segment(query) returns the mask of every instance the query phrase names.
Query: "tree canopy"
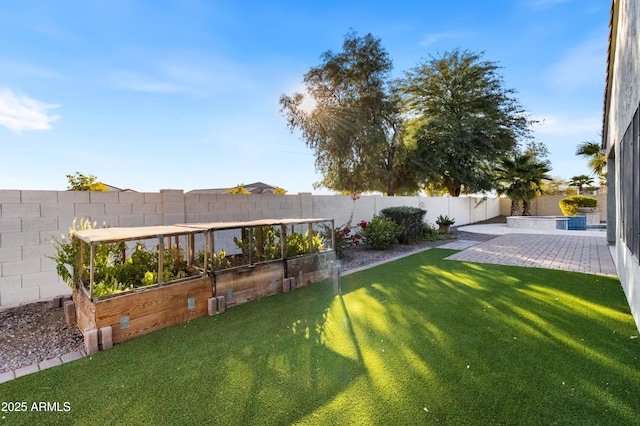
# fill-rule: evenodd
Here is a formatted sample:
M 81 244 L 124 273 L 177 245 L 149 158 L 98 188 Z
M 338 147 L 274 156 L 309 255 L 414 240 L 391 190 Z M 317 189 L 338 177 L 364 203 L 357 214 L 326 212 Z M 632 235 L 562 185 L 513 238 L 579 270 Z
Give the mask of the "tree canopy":
M 606 184 L 606 166 L 607 162 L 606 153 L 598 143 L 591 141 L 585 141 L 578 145 L 576 151 L 576 155 L 588 159 L 588 165 L 591 169 L 593 174 L 597 175 L 602 184 Z
M 584 186 L 591 186 L 594 182 L 593 178 L 588 175 L 582 174 L 583 175 L 578 175 L 571 177 L 569 185 L 577 188 L 578 195 L 583 194 L 584 190 L 583 189 Z
M 246 195 L 251 194 L 251 192 L 245 188 L 244 184 L 242 183 L 240 184 L 239 184 L 235 187 L 227 189 L 227 193 L 232 194 L 241 194 Z
M 408 135 L 413 150 L 412 165 L 420 180 L 431 182 L 432 186 L 443 188 L 452 196 L 458 196 L 463 192 L 471 193 L 491 190 L 494 186 L 494 167 L 497 162 L 515 149 L 519 141 L 529 136 L 529 123 L 523 109 L 515 98 L 513 90 L 505 88 L 496 63 L 481 60 L 482 54 L 455 50 L 436 57 L 431 57 L 406 73 L 401 85 L 408 121 Z
M 496 168 L 497 174 L 498 192 L 506 195 L 512 200 L 511 211 L 511 215 L 517 215 L 519 212 L 518 201 L 523 200 L 522 216 L 529 216 L 529 201 L 543 193 L 543 181 L 552 179 L 548 174 L 550 170 L 546 163 L 537 159 L 535 156 L 528 153 L 517 153 L 511 158 L 504 158 Z
M 77 191 L 92 191 L 105 192 L 108 190 L 107 186 L 103 183 L 98 181 L 96 176 L 90 175 L 85 175 L 79 172 L 75 172 L 75 175 L 66 175 L 68 182 L 68 190 Z
M 389 195 L 417 193 L 421 189 L 433 193 L 445 192 L 452 196 L 468 193 L 485 192 L 495 188 L 495 167 L 502 160 L 518 153 L 522 142 L 530 139 L 530 122 L 515 96 L 515 91 L 505 87 L 496 62 L 482 60 L 483 53 L 455 50 L 436 57 L 432 56 L 405 73 L 404 79 L 391 80 L 392 61 L 378 39 L 369 34 L 363 37 L 352 32 L 347 34 L 340 52 L 327 51 L 321 55 L 321 64 L 310 69 L 304 76 L 305 92 L 280 96 L 281 109 L 291 131 L 300 131 L 307 146 L 314 150 L 316 168 L 323 178 L 314 185 L 342 192 L 354 193 L 376 191 Z M 530 155 L 547 155 L 544 144 L 529 143 Z
M 315 151 L 315 164 L 323 179 L 316 184 L 336 191 L 356 193 L 368 191 L 379 191 L 393 196 L 399 187 L 403 191 L 415 191 L 417 188 L 412 180 L 412 170 L 399 164 L 406 156 L 401 135 L 403 124 L 400 108 L 400 99 L 391 79 L 392 61 L 379 40 L 368 34 L 360 38 L 354 31 L 346 35 L 341 52 L 328 51 L 322 54 L 320 65 L 311 68 L 304 76 L 305 93 L 280 96 L 281 111 L 286 118 L 291 131 L 299 130 L 307 146 Z M 306 97 L 311 97 L 316 107 L 310 111 L 302 107 Z

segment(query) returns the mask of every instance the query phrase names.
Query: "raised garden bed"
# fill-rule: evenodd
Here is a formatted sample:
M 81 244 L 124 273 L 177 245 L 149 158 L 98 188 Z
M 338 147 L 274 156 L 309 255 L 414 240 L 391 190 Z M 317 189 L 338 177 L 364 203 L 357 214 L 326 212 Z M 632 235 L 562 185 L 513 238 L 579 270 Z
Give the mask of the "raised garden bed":
M 212 265 L 206 269 L 212 272 L 215 297 L 224 301 L 226 307 L 230 307 L 267 296 L 293 290 L 302 286 L 329 278 L 336 267 L 333 234 L 322 236 L 322 229 L 334 229 L 334 221 L 330 219 L 312 218 L 314 219 L 274 219 L 245 222 L 228 222 L 185 224 L 180 226 L 207 229 L 210 233 L 212 257 Z M 226 256 L 226 262 L 220 258 L 218 234 L 230 230 L 238 230 L 243 237 L 235 241 L 240 253 Z
M 211 276 L 202 268 L 198 269 L 193 265 L 194 254 L 191 248 L 195 234 L 206 234 L 206 230 L 175 226 L 156 226 L 132 228 L 107 228 L 78 231 L 74 235 L 80 242 L 80 255 L 81 273 L 76 274 L 77 282 L 73 297 L 76 308 L 76 321 L 86 340 L 89 330 L 99 330 L 98 345 L 107 346 L 171 325 L 206 315 L 208 311 L 208 301 L 213 295 Z M 157 258 L 155 271 L 147 270 L 144 276 L 148 280 L 142 283 L 124 282 L 112 277 L 123 264 L 132 268 L 136 265 L 136 253 L 148 251 L 138 244 L 129 258 L 126 254 L 128 247 L 126 243 L 132 241 L 157 242 L 155 254 Z M 121 248 L 123 261 L 105 266 L 106 259 L 96 259 L 96 252 L 105 257 L 106 245 Z M 178 278 L 170 281 L 165 281 L 170 275 L 165 260 L 173 262 L 183 261 L 185 268 L 177 274 Z M 167 258 L 166 253 L 177 253 L 185 255 L 187 259 Z M 111 281 L 118 281 L 105 293 L 104 287 Z M 182 248 L 179 240 L 183 240 Z
M 320 225 L 333 230 L 333 219 L 281 219 L 244 222 L 221 222 L 149 227 L 88 229 L 75 232 L 72 236 L 80 242 L 78 268 L 74 274 L 75 286 L 73 298 L 77 325 L 83 333 L 88 352 L 92 352 L 152 331 L 199 317 L 219 313 L 229 307 L 281 292 L 290 291 L 298 287 L 330 277 L 333 272 L 335 255 L 332 232 L 321 237 Z M 236 253 L 227 255 L 224 250 L 216 251 L 216 246 L 230 243 L 229 231 L 237 233 L 233 238 Z M 218 235 L 226 231 L 228 235 Z M 133 281 L 124 280 L 133 277 Z

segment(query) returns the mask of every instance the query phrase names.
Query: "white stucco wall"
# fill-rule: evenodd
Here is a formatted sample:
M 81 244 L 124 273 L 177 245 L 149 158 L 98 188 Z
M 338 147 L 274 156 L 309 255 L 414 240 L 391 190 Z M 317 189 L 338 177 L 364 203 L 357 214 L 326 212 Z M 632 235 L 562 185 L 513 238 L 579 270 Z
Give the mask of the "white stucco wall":
M 609 71 L 609 87 L 607 105 L 608 109 L 605 119 L 605 141 L 610 158 L 615 156 L 614 173 L 609 175 L 609 179 L 615 179 L 613 191 L 610 191 L 611 202 L 616 214 L 616 220 L 609 224 L 615 224 L 615 259 L 618 273 L 636 323 L 640 331 L 640 263 L 633 256 L 621 239 L 621 206 L 618 191 L 621 174 L 621 157 L 619 153 L 619 143 L 624 135 L 640 103 L 640 2 L 633 0 L 615 0 L 614 5 L 614 31 L 611 55 L 609 59 L 612 65 Z

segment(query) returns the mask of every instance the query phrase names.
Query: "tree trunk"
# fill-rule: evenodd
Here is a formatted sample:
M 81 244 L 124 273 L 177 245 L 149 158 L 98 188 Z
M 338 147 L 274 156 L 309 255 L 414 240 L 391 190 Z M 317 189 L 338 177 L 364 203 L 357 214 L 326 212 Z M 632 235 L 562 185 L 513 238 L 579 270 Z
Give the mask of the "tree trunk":
M 398 134 L 395 130 L 394 126 L 394 133 L 391 140 L 391 144 L 390 148 L 387 152 L 386 158 L 387 184 L 387 196 L 394 196 L 395 191 L 394 184 L 394 179 L 395 155 L 396 151 L 395 146 L 395 141 Z
M 387 183 L 387 196 L 394 196 L 395 189 L 394 188 L 393 176 L 390 176 Z
M 530 216 L 530 201 L 525 199 L 523 199 L 523 208 L 522 215 L 525 216 Z
M 519 207 L 519 203 L 517 199 L 511 199 L 511 216 L 516 216 L 518 215 Z
M 451 197 L 459 197 L 461 193 L 461 186 L 457 186 L 453 187 L 447 187 L 447 190 L 448 192 Z

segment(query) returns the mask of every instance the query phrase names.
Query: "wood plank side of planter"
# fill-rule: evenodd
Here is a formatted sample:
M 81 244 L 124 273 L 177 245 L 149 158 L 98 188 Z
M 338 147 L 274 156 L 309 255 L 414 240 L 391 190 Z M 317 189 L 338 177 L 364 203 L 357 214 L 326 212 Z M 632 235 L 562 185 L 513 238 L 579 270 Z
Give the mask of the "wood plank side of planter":
M 301 280 L 296 280 L 296 288 L 308 285 L 325 280 L 330 278 L 329 270 L 325 269 L 326 270 L 319 270 L 303 273 L 303 278 L 301 283 L 298 282 Z
M 165 328 L 172 325 L 181 323 L 207 315 L 208 311 L 208 306 L 206 298 L 204 301 L 198 301 L 193 309 L 188 309 L 185 302 L 185 306 L 180 308 L 173 308 L 153 313 L 145 316 L 130 320 L 127 328 L 121 329 L 119 323 L 112 325 L 112 335 L 113 343 L 119 343 L 147 333 Z
M 284 275 L 283 263 L 279 261 L 271 263 L 257 264 L 251 269 L 235 269 L 216 274 L 216 295 L 226 295 L 227 291 L 231 290 L 235 293 L 263 285 L 271 285 L 273 279 L 280 283 L 281 286 Z
M 272 282 L 256 284 L 251 288 L 244 289 L 236 292 L 234 290 L 232 297 L 225 299 L 227 307 L 231 307 L 276 294 L 283 292 L 283 288 L 282 279 L 276 281 L 274 286 Z
M 203 277 L 195 280 L 146 290 L 137 293 L 133 293 L 95 302 L 96 316 L 96 324 L 98 328 L 111 325 L 119 327 L 120 319 L 124 316 L 129 316 L 130 321 L 164 311 L 174 310 L 179 311 L 183 308 L 187 308 L 188 299 L 194 296 L 196 303 L 204 303 L 204 314 L 207 314 L 207 299 L 213 296 L 211 277 Z
M 82 291 L 78 290 L 74 290 L 72 297 L 76 308 L 76 323 L 79 330 L 84 334 L 85 330 L 89 329 L 96 328 L 96 321 L 95 319 L 96 313 L 94 304 L 90 301 Z

